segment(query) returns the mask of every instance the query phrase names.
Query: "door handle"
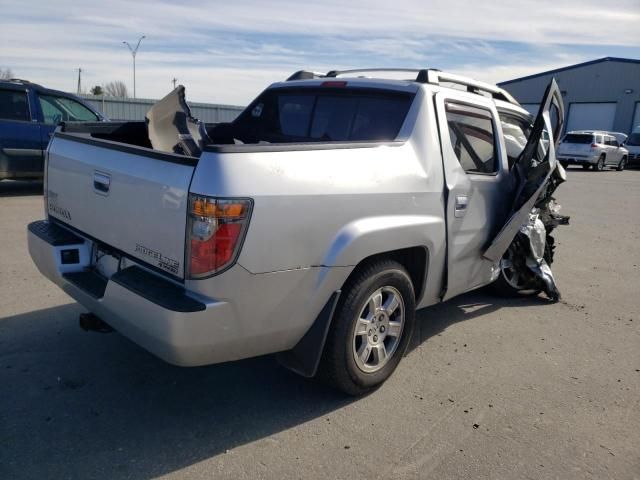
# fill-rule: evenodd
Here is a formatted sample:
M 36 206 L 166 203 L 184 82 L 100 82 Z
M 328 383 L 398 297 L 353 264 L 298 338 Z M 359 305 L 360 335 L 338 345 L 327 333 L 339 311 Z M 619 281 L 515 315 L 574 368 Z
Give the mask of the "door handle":
M 456 218 L 460 218 L 464 216 L 466 212 L 468 204 L 468 195 L 457 195 L 455 199 L 454 211 L 454 215 Z
M 108 194 L 110 187 L 110 176 L 106 174 L 98 172 L 94 172 L 93 179 L 93 185 L 94 189 L 97 193 L 105 195 Z

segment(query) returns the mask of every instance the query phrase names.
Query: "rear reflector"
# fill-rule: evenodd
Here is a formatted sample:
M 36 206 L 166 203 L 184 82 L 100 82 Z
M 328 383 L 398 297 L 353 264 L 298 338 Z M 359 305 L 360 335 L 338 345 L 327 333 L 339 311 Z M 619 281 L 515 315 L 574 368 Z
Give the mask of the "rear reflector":
M 222 199 L 190 194 L 189 204 L 188 235 L 187 241 L 189 264 L 189 278 L 201 278 L 214 275 L 232 266 L 237 258 L 248 224 L 252 207 L 251 199 Z

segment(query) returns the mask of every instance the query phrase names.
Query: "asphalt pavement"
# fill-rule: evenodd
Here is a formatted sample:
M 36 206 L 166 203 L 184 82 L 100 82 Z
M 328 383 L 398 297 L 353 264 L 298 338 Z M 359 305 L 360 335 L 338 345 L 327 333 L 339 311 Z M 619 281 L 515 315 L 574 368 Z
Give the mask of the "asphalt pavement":
M 510 479 L 531 478 L 586 479 L 640 479 L 640 171 L 597 172 L 569 169 L 569 181 L 558 188 L 557 197 L 572 225 L 558 228 L 556 260 L 552 268 L 564 300 L 554 304 L 542 297 L 503 300 L 479 291 L 418 312 L 418 328 L 410 351 L 390 380 L 376 392 L 360 399 L 348 398 L 279 367 L 271 356 L 227 364 L 187 369 L 167 365 L 118 334 L 85 333 L 78 328 L 78 315 L 84 310 L 37 272 L 27 253 L 26 224 L 44 216 L 40 183 L 0 181 L 0 479 L 210 479 L 379 479 Z

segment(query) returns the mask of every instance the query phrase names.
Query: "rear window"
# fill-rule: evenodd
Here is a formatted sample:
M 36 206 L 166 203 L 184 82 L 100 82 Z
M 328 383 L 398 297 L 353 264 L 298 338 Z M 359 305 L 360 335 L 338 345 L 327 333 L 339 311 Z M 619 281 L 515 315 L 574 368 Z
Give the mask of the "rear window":
M 564 143 L 583 144 L 591 144 L 593 141 L 593 135 L 589 134 L 567 134 L 563 140 Z
M 413 95 L 401 93 L 351 89 L 307 89 L 302 90 L 276 89 L 266 92 L 253 103 L 233 124 L 234 136 L 245 143 L 271 142 L 275 143 L 302 142 L 388 141 L 394 140 L 397 136 L 413 100 Z

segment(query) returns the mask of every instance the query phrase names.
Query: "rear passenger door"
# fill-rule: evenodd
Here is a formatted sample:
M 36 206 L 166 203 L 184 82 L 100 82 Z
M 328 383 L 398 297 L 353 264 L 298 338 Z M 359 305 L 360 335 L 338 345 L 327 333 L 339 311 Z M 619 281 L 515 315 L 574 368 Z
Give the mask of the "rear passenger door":
M 616 165 L 620 162 L 622 155 L 617 139 L 613 136 L 606 136 L 605 139 L 607 153 L 606 154 L 605 165 Z
M 504 223 L 510 208 L 512 191 L 508 170 L 505 144 L 502 138 L 500 121 L 493 101 L 475 94 L 463 92 L 450 91 L 437 93 L 435 99 L 442 152 L 442 158 L 446 184 L 447 199 L 446 214 L 448 243 L 447 268 L 447 288 L 444 299 L 447 299 L 491 281 L 493 263 L 482 256 L 485 247 Z
M 31 104 L 28 91 L 24 86 L 17 85 L 13 86 L 4 86 L 0 88 L 0 179 L 42 175 L 43 151 L 40 139 L 40 126 L 32 120 L 34 108 Z

